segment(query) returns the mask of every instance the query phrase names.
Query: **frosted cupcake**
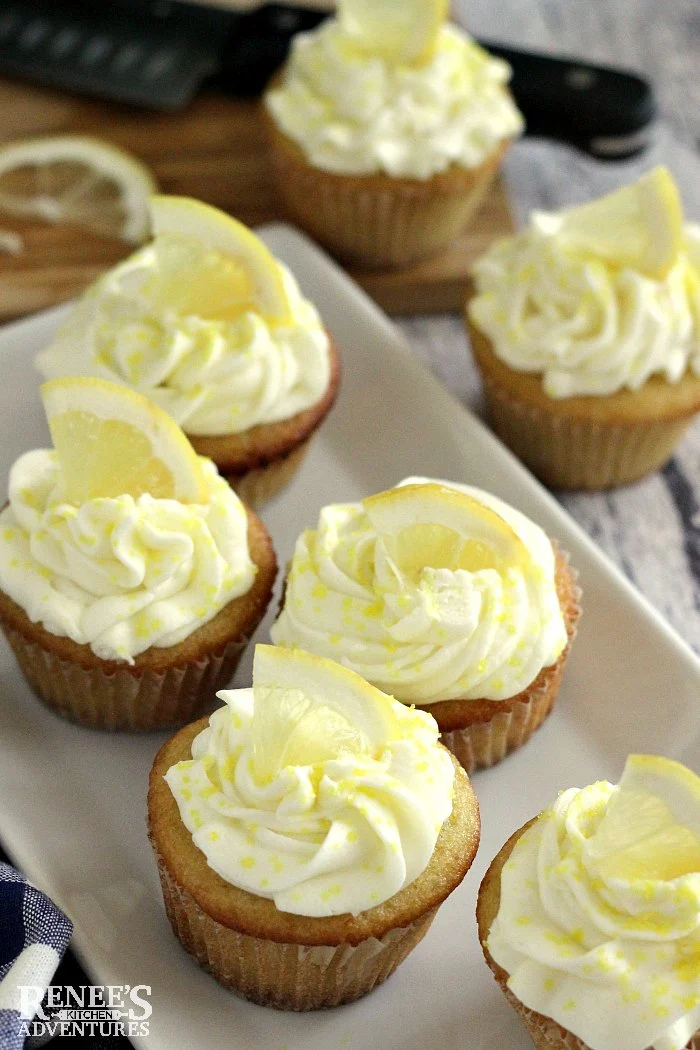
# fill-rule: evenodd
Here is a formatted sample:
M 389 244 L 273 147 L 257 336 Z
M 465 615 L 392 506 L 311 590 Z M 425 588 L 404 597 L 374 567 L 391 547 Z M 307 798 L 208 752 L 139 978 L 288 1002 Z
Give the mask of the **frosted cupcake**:
M 633 185 L 579 208 L 554 214 L 534 213 L 526 230 L 493 246 L 474 266 L 475 295 L 466 307 L 470 337 L 497 433 L 536 474 L 553 487 L 597 489 L 630 482 L 663 465 L 700 406 L 700 226 L 684 225 L 677 191 L 668 171 L 659 167 Z
M 27 452 L 11 467 L 8 503 L 0 513 L 0 624 L 31 687 L 54 711 L 83 724 L 99 728 L 140 730 L 181 724 L 208 707 L 214 688 L 227 683 L 269 602 L 277 566 L 270 539 L 260 519 L 248 511 L 210 462 L 197 456 L 180 430 L 162 410 L 128 389 L 94 379 L 72 379 L 45 383 L 42 393 L 55 448 Z
M 327 506 L 321 510 L 317 527 L 299 536 L 287 580 L 283 608 L 270 633 L 275 644 L 299 647 L 339 661 L 402 702 L 431 712 L 440 729 L 442 741 L 468 770 L 491 765 L 525 742 L 550 712 L 555 700 L 579 614 L 579 593 L 567 561 L 538 526 L 496 497 L 472 487 L 411 477 L 397 487 L 357 503 Z
M 487 54 L 456 26 L 445 24 L 445 0 L 412 0 L 401 5 L 363 0 L 340 0 L 337 17 L 294 39 L 291 56 L 265 96 L 265 114 L 279 190 L 293 218 L 329 249 L 345 259 L 372 267 L 397 267 L 435 253 L 455 238 L 478 208 L 511 140 L 521 133 L 523 121 L 506 87 L 511 72 L 507 64 Z
M 252 688 L 219 693 L 225 705 L 211 716 L 181 730 L 157 755 L 150 778 L 148 805 L 150 837 L 157 859 L 167 913 L 177 938 L 202 967 L 240 995 L 263 1004 L 294 1011 L 328 1007 L 359 998 L 388 977 L 426 933 L 440 904 L 458 886 L 472 862 L 479 842 L 479 809 L 467 777 L 439 742 L 437 726 L 429 715 L 405 708 L 346 669 L 305 653 L 258 645 L 255 655 Z
M 126 385 L 142 393 L 166 410 L 185 431 L 197 452 L 213 460 L 224 477 L 250 505 L 260 505 L 288 481 L 304 456 L 309 440 L 333 404 L 339 385 L 338 355 L 313 305 L 303 297 L 293 276 L 251 231 L 219 210 L 187 198 L 154 197 L 150 203 L 154 240 L 104 275 L 81 298 L 51 344 L 37 358 L 37 366 L 46 378 L 74 375 L 96 376 Z
M 506 997 L 524 1022 L 535 1045 L 542 1050 L 696 1050 L 700 1045 L 700 778 L 678 763 L 658 757 L 630 755 L 618 788 L 605 781 L 561 793 L 553 806 L 514 834 L 493 861 L 480 887 L 477 911 L 480 937 L 487 962 Z

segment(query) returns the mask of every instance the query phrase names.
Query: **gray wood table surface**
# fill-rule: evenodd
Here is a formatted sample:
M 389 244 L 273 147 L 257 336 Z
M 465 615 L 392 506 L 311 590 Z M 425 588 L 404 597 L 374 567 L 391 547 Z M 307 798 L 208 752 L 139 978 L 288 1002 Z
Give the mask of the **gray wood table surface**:
M 572 149 L 543 140 L 525 139 L 513 146 L 506 164 L 506 179 L 517 222 L 522 224 L 532 207 L 553 209 L 597 196 L 629 181 L 658 162 L 667 164 L 678 181 L 688 219 L 700 222 L 700 0 L 460 0 L 453 6 L 457 19 L 475 35 L 538 50 L 576 55 L 581 58 L 640 70 L 653 80 L 661 113 L 651 147 L 638 159 L 617 163 L 599 163 Z M 557 494 L 568 511 L 679 632 L 700 653 L 700 420 L 695 421 L 666 468 L 634 485 L 604 493 Z M 464 326 L 457 313 L 399 320 L 415 351 L 470 408 L 482 412 L 480 386 L 470 355 Z

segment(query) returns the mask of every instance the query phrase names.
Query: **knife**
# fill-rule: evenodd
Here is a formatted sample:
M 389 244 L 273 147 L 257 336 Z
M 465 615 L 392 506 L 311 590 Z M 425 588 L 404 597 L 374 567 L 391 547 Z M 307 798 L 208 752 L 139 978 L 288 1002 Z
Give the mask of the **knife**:
M 86 0 L 8 0 L 0 12 L 0 72 L 78 92 L 152 108 L 172 110 L 186 105 L 207 79 L 232 94 L 257 96 L 287 55 L 293 35 L 312 28 L 328 15 L 328 8 L 306 6 L 313 0 L 303 0 L 295 6 L 272 4 L 260 6 L 257 0 L 236 0 L 236 5 L 259 5 L 253 10 L 235 10 L 214 5 L 166 0 L 110 0 L 97 5 Z M 514 70 L 510 87 L 527 123 L 527 133 L 563 141 L 601 159 L 623 159 L 641 152 L 649 143 L 656 107 L 651 84 L 639 74 L 585 62 L 503 46 L 494 41 L 480 41 L 490 52 L 507 60 Z
M 506 47 L 492 41 L 478 41 L 491 53 L 506 60 L 514 70 L 510 88 L 525 119 L 527 134 L 564 141 L 602 160 L 622 160 L 641 152 L 649 145 L 656 111 L 656 104 L 652 87 L 646 79 L 635 73 L 579 60 Z

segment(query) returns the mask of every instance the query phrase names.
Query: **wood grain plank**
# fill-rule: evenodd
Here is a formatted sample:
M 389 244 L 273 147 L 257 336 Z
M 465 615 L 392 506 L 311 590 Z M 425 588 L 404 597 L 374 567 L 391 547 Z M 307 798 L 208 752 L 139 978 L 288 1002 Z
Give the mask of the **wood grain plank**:
M 178 114 L 161 114 L 134 110 L 124 106 L 66 96 L 62 93 L 0 80 L 0 139 L 61 132 L 77 132 L 101 136 L 134 153 L 152 169 L 163 192 L 196 197 L 226 210 L 253 226 L 270 220 L 287 218 L 271 178 L 256 102 L 236 101 L 212 92 L 202 93 L 188 109 Z M 100 272 L 126 256 L 131 249 L 121 241 L 92 234 L 74 226 L 52 226 L 0 217 L 0 226 L 21 234 L 25 248 L 19 256 L 0 255 L 0 322 L 56 304 L 80 293 Z M 389 312 L 415 313 L 454 309 L 462 303 L 470 263 L 493 238 L 512 228 L 504 187 L 497 184 L 467 232 L 444 254 L 408 270 L 367 274 L 353 270 L 353 277 Z M 13 113 L 12 123 L 1 116 Z

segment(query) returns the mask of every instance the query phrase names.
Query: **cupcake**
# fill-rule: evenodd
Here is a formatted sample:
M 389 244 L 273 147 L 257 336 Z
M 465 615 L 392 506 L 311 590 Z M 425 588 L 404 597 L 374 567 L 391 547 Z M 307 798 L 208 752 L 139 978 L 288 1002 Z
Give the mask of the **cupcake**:
M 492 862 L 480 887 L 477 912 L 479 932 L 485 958 L 504 994 L 522 1020 L 539 1050 L 698 1050 L 700 1040 L 700 779 L 679 763 L 653 756 L 629 757 L 619 786 L 604 782 L 562 792 L 552 807 L 515 833 Z
M 478 489 L 449 482 L 410 477 L 393 489 L 356 503 L 323 507 L 316 529 L 304 531 L 297 542 L 287 581 L 283 607 L 270 635 L 276 644 L 299 647 L 339 661 L 407 705 L 415 705 L 433 715 L 441 731 L 441 739 L 468 771 L 492 765 L 526 741 L 545 719 L 554 704 L 580 611 L 575 577 L 565 556 L 537 525 L 499 499 Z
M 207 709 L 214 689 L 227 683 L 269 602 L 276 573 L 275 554 L 263 523 L 246 508 L 209 461 L 197 456 L 174 421 L 146 398 L 114 384 L 90 378 L 51 381 L 41 389 L 55 450 L 41 449 L 23 454 L 10 469 L 9 501 L 0 513 L 0 623 L 29 685 L 50 708 L 67 718 L 95 728 L 141 730 L 181 724 Z
M 677 190 L 667 169 L 657 168 L 634 184 L 587 205 L 554 214 L 534 213 L 526 230 L 493 246 L 473 267 L 475 293 L 467 307 L 468 330 L 496 432 L 537 476 L 551 486 L 575 489 L 601 489 L 630 482 L 662 466 L 700 407 L 700 226 L 684 225 Z
M 252 688 L 220 692 L 224 705 L 211 716 L 179 731 L 157 754 L 151 774 L 148 801 L 149 834 L 157 859 L 166 910 L 175 935 L 195 960 L 221 983 L 254 1002 L 289 1010 L 314 1010 L 358 999 L 387 978 L 425 935 L 440 904 L 458 886 L 472 863 L 479 841 L 479 809 L 468 778 L 438 741 L 438 728 L 429 714 L 407 709 L 341 666 L 303 652 L 256 646 Z
M 168 412 L 185 431 L 197 453 L 213 460 L 221 473 L 249 505 L 257 506 L 275 494 L 291 477 L 302 460 L 312 435 L 333 405 L 339 386 L 338 355 L 313 305 L 303 297 L 293 276 L 251 231 L 219 210 L 187 198 L 153 197 L 150 202 L 154 240 L 101 277 L 83 295 L 50 345 L 36 357 L 37 368 L 47 379 L 73 375 L 95 376 L 127 385 L 150 398 Z
M 264 115 L 279 191 L 293 219 L 340 258 L 370 268 L 399 267 L 439 252 L 459 234 L 481 203 L 511 141 L 522 132 L 523 120 L 506 87 L 511 71 L 506 63 L 489 55 L 455 25 L 445 24 L 446 4 L 443 0 L 412 0 L 401 5 L 340 0 L 337 17 L 294 39 L 290 58 L 270 86 L 264 100 Z

